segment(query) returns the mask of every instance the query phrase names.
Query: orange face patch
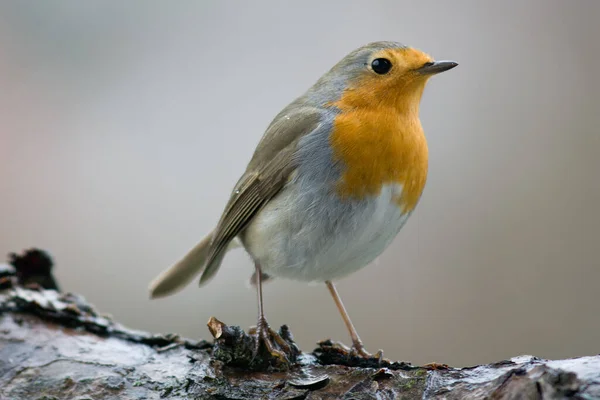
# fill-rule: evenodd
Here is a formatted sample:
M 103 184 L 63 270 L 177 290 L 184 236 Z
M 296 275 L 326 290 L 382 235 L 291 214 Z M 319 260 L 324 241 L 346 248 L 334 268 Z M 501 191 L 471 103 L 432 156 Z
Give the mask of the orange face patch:
M 392 61 L 393 67 L 387 75 L 366 74 L 357 82 L 351 82 L 338 101 L 330 105 L 337 107 L 341 112 L 336 118 L 330 140 L 335 157 L 343 163 L 346 168 L 338 187 L 338 193 L 342 196 L 361 198 L 379 193 L 384 184 L 400 184 L 403 190 L 397 201 L 405 213 L 414 210 L 425 186 L 428 167 L 428 148 L 418 113 L 420 100 L 427 78 L 413 71 L 432 59 L 428 56 L 415 49 L 388 49 L 375 54 L 372 58 L 385 57 Z

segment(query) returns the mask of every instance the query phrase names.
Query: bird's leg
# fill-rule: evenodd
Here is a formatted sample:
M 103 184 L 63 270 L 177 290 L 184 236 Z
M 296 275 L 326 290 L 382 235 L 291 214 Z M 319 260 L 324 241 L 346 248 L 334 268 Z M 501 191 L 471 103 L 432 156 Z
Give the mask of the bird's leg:
M 366 351 L 362 342 L 353 324 L 333 283 L 329 281 L 325 281 L 327 286 L 350 334 L 353 344 L 351 352 L 363 358 L 377 358 L 381 361 L 383 358 L 383 353 L 380 349 L 374 356 Z
M 254 358 L 258 353 L 262 342 L 270 354 L 278 358 L 284 362 L 289 362 L 285 352 L 291 353 L 291 349 L 288 343 L 276 332 L 271 329 L 264 315 L 262 291 L 262 280 L 263 275 L 260 266 L 256 263 L 256 277 L 257 295 L 259 312 L 257 325 L 255 330 L 253 333 L 256 337 L 256 342 L 254 350 Z M 282 350 L 277 349 L 271 340 L 272 337 Z

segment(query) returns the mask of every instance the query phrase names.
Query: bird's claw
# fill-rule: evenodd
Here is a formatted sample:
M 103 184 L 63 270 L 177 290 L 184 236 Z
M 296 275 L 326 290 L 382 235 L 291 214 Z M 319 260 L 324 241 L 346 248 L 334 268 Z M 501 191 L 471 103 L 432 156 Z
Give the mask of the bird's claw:
M 250 329 L 249 333 L 255 337 L 255 345 L 253 351 L 253 360 L 258 356 L 262 343 L 271 356 L 277 359 L 279 364 L 289 364 L 290 362 L 287 354 L 291 354 L 292 350 L 290 346 L 278 333 L 271 329 L 265 318 L 259 320 L 257 326 Z
M 336 342 L 329 340 L 319 341 L 319 347 L 314 351 L 321 363 L 328 364 L 332 364 L 345 365 L 353 367 L 364 367 L 373 368 L 384 367 L 392 364 L 392 361 L 383 357 L 383 353 L 382 349 L 373 355 L 366 351 L 362 343 L 354 342 L 351 348 L 340 342 Z
M 384 360 L 383 355 L 383 351 L 378 349 L 378 352 L 373 355 L 366 350 L 361 342 L 355 342 L 349 352 L 350 356 L 357 357 L 365 359 L 377 359 L 380 365 Z

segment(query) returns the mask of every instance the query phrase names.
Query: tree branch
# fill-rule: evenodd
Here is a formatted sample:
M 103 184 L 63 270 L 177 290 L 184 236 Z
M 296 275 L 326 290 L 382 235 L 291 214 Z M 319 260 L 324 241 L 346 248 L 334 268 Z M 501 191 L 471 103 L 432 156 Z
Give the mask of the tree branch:
M 176 335 L 157 335 L 131 330 L 99 313 L 80 296 L 43 288 L 34 282 L 27 283 L 34 288 L 26 288 L 14 279 L 14 269 L 0 267 L 0 352 L 0 399 L 22 400 L 41 399 L 236 399 L 478 399 L 490 398 L 505 399 L 521 398 L 544 399 L 574 398 L 585 399 L 600 398 L 600 355 L 552 362 L 529 356 L 523 356 L 491 364 L 465 368 L 454 368 L 438 365 L 419 367 L 405 363 L 351 358 L 345 347 L 328 341 L 322 342 L 313 353 L 299 353 L 295 364 L 289 370 L 268 372 L 250 364 L 247 351 L 251 337 L 238 327 L 228 326 L 215 319 L 209 321 L 210 331 L 216 339 L 212 342 L 187 340 Z M 286 341 L 293 344 L 293 338 L 286 326 L 280 332 Z

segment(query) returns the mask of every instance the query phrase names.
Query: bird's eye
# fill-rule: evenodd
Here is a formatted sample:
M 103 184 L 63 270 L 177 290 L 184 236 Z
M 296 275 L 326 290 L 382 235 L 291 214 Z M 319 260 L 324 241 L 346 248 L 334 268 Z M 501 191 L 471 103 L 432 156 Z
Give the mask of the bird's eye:
M 392 63 L 389 60 L 385 58 L 378 58 L 374 60 L 373 60 L 371 64 L 371 66 L 374 72 L 381 75 L 388 73 L 392 67 Z

